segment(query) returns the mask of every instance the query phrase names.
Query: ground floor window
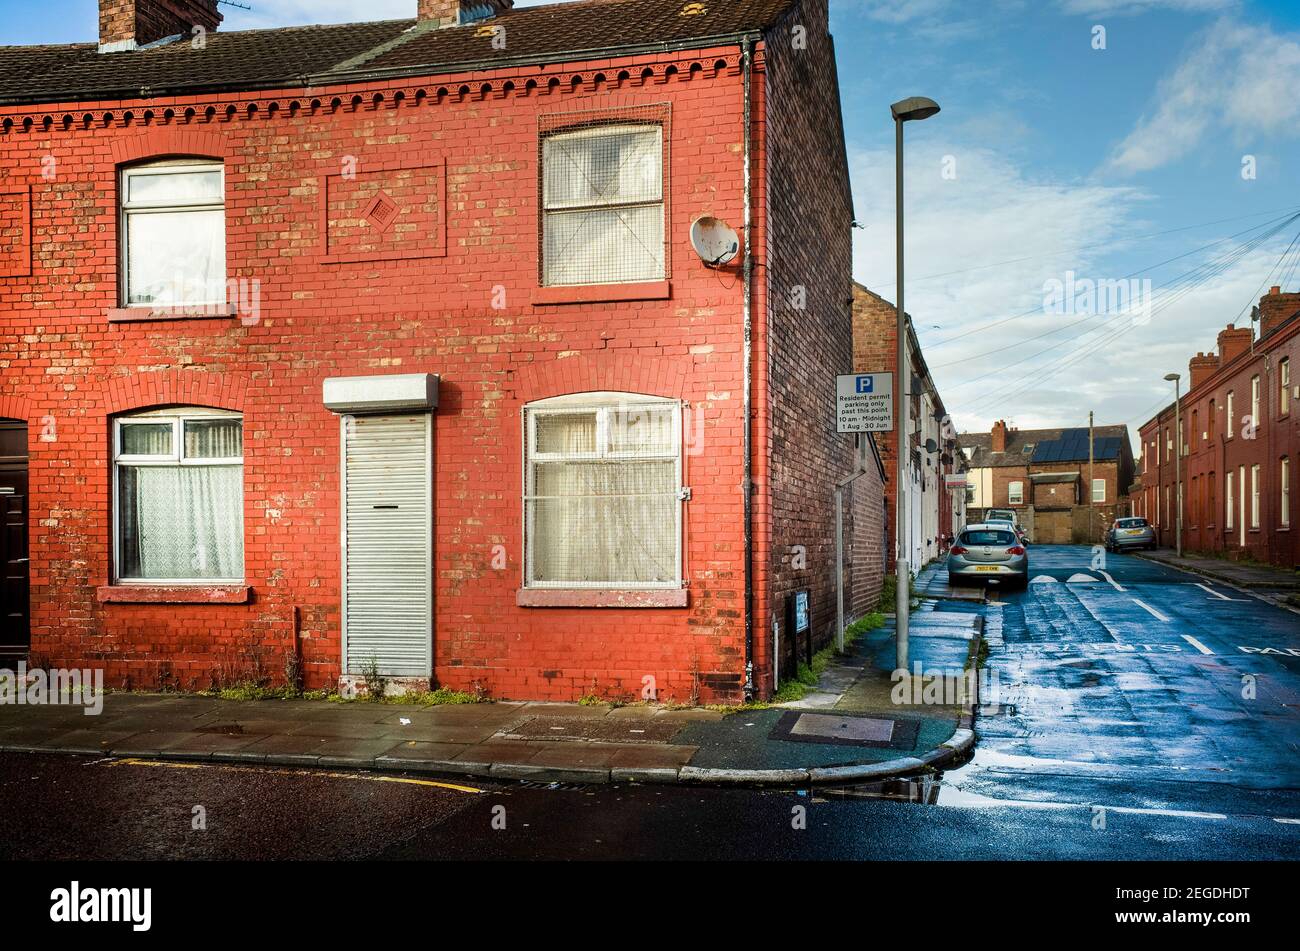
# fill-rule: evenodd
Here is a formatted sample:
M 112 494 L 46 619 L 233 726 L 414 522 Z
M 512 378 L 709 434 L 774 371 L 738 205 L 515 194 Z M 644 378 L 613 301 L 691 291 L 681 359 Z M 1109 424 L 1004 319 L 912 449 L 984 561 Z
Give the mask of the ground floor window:
M 526 562 L 525 587 L 669 588 L 681 585 L 681 422 L 679 402 L 629 394 L 589 393 L 538 401 L 525 407 L 525 473 L 524 502 Z
M 242 418 L 237 414 L 200 407 L 153 411 L 114 419 L 114 507 L 115 579 L 120 582 L 173 582 L 242 581 L 244 576 Z
M 1289 475 L 1290 461 L 1288 457 L 1283 457 L 1280 462 L 1280 522 L 1283 527 L 1290 527 L 1290 479 Z
M 1250 527 L 1256 529 L 1260 527 L 1260 465 L 1253 465 L 1251 471 L 1252 487 L 1251 494 Z

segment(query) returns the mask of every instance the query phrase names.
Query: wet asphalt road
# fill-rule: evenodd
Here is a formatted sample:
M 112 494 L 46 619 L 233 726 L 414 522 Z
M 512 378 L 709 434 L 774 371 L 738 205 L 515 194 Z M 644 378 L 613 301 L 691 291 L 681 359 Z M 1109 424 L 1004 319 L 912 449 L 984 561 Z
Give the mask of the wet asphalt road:
M 0 858 L 297 858 L 490 859 L 499 858 L 896 859 L 1293 859 L 1300 856 L 1300 616 L 1132 556 L 1110 556 L 1100 567 L 1086 548 L 1035 546 L 1030 553 L 1035 582 L 1024 592 L 996 593 L 985 607 L 991 681 L 983 699 L 1000 704 L 977 722 L 980 740 L 972 762 L 938 779 L 877 789 L 808 794 L 668 787 L 552 788 L 468 783 L 460 790 L 423 777 L 13 754 L 0 755 Z M 945 603 L 941 610 L 970 610 L 973 606 Z

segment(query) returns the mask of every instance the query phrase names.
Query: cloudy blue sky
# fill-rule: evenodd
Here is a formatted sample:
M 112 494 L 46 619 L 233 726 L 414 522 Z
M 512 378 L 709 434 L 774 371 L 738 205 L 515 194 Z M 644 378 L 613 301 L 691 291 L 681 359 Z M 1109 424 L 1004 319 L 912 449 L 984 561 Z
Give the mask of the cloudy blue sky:
M 1248 321 L 1251 301 L 1273 283 L 1300 291 L 1300 271 L 1284 253 L 1300 228 L 1299 220 L 1271 234 L 1300 203 L 1300 3 L 1279 0 L 831 0 L 857 213 L 865 228 L 856 232 L 855 277 L 885 297 L 894 299 L 893 130 L 887 104 L 906 95 L 925 94 L 942 103 L 940 115 L 908 126 L 907 302 L 949 410 L 961 429 L 985 429 L 998 417 L 1023 427 L 1085 424 L 1090 408 L 1101 422 L 1142 423 L 1168 395 L 1164 372 L 1183 371 L 1190 353 L 1213 346 L 1216 331 L 1232 321 Z M 0 43 L 86 41 L 96 35 L 95 0 L 0 0 Z M 253 12 L 225 6 L 227 29 L 410 16 L 416 0 L 250 0 Z M 1080 280 L 1151 279 L 1154 294 L 1149 319 L 1081 309 L 1063 315 L 1043 306 L 1045 293 L 1071 271 Z

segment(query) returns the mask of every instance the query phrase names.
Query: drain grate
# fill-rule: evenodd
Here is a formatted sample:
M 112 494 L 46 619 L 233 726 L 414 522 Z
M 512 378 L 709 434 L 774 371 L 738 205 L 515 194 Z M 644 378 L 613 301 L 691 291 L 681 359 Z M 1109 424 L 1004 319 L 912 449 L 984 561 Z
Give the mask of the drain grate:
M 799 742 L 910 750 L 915 747 L 920 727 L 919 721 L 905 719 L 870 717 L 855 715 L 789 711 L 780 718 L 769 735 L 769 739 Z

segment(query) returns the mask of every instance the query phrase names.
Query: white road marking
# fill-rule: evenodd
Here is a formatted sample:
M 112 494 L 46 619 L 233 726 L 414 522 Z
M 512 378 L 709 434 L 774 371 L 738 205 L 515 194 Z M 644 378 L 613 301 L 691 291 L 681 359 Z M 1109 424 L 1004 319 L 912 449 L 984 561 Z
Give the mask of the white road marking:
M 1197 583 L 1191 583 L 1195 586 L 1202 589 L 1217 598 L 1221 600 L 1233 602 L 1244 602 L 1250 599 L 1236 599 L 1228 597 L 1214 590 L 1205 584 Z
M 1098 581 L 1098 579 L 1091 575 L 1084 573 L 1075 573 L 1068 579 L 1067 583 L 1073 584 L 1076 583 L 1094 583 Z
M 1134 603 L 1136 603 L 1154 616 L 1159 620 L 1165 622 L 1169 622 L 1171 619 L 1144 602 L 1138 599 L 1132 599 Z
M 1216 819 L 1222 820 L 1228 818 L 1227 814 L 1166 809 L 1126 807 L 1102 806 L 1104 810 L 1121 813 L 1148 815 L 1156 815 L 1189 818 Z
M 1193 636 L 1185 634 L 1181 637 L 1197 649 L 1201 654 L 1214 656 L 1214 652 Z
M 1274 817 L 1274 821 L 1283 824 L 1289 824 L 1300 825 L 1300 819 L 1292 818 L 1284 818 Z
M 1057 583 L 1057 579 L 1051 576 L 1045 575 L 1040 575 L 1033 578 L 1031 582 L 1032 584 L 1051 583 Z
M 1114 579 L 1107 571 L 1099 569 L 1099 573 L 1119 592 L 1124 592 L 1127 590 L 1114 580 Z

